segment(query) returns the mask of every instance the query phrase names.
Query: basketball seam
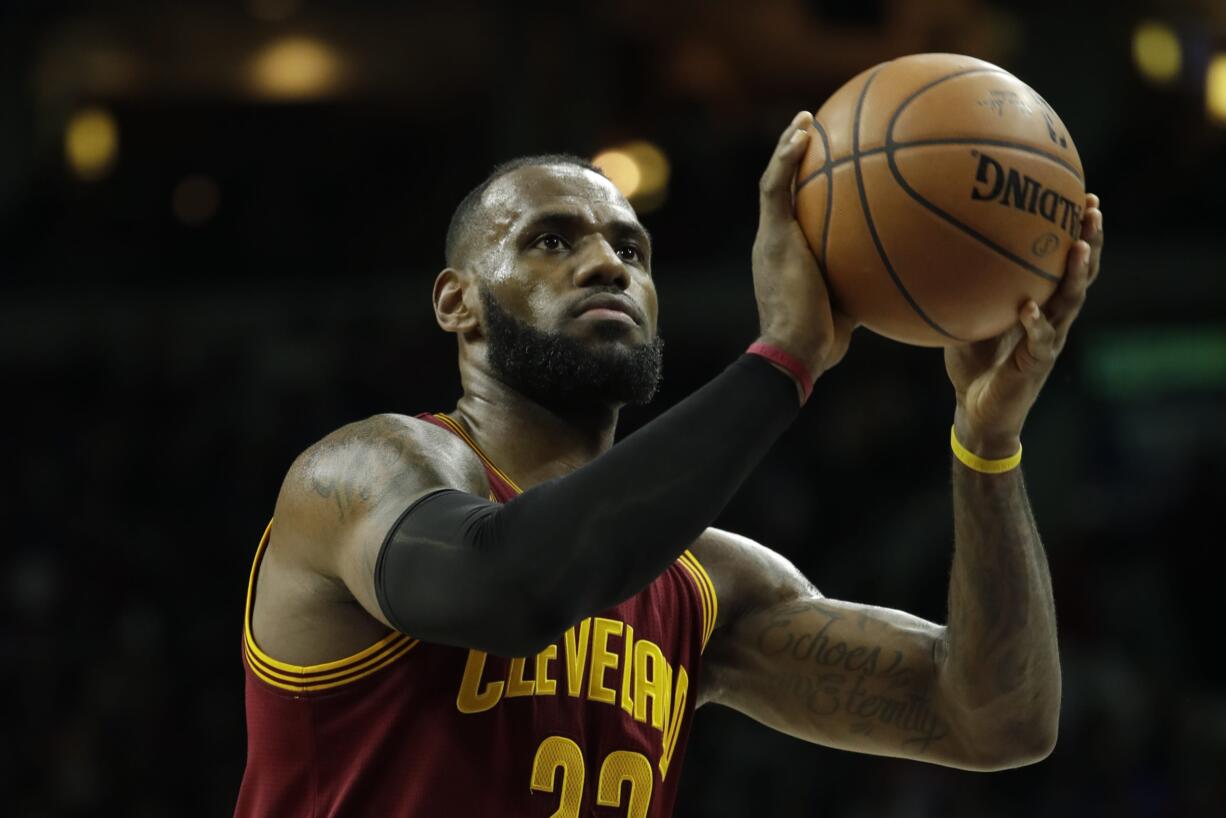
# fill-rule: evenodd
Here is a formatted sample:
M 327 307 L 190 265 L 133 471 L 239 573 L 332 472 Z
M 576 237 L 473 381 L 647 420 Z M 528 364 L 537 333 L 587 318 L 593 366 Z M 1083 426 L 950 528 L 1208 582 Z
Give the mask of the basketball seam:
M 863 103 L 872 82 L 880 71 L 880 66 L 867 79 L 857 101 L 853 130 L 853 153 L 856 157 L 854 164 L 857 186 L 862 208 L 871 237 L 888 274 L 896 287 L 913 310 L 933 329 L 943 336 L 955 341 L 965 341 L 945 330 L 924 312 L 900 280 L 890 261 L 876 229 L 870 210 L 864 183 L 859 146 L 860 140 L 860 128 Z
M 819 264 L 825 271 L 828 250 L 829 232 L 833 202 L 833 168 L 830 167 L 826 196 L 827 201 L 824 218 Z M 822 140 L 828 165 L 830 157 L 830 144 L 827 133 L 814 114 L 812 118 L 814 127 Z
M 837 166 L 868 156 L 884 152 L 891 153 L 914 147 L 947 144 L 976 145 L 981 144 L 1013 149 L 1038 155 L 1064 167 L 1084 184 L 1084 174 L 1062 157 L 1024 143 L 987 138 L 970 137 L 915 140 L 903 142 L 894 140 L 893 134 L 896 123 L 903 110 L 924 92 L 946 81 L 975 73 L 996 73 L 1011 76 L 1001 69 L 976 68 L 968 69 L 941 77 L 926 84 L 909 95 L 896 109 L 887 128 L 886 145 L 860 153 L 858 148 L 853 148 L 853 154 L 836 160 L 832 157 L 826 135 L 814 113 L 812 117 L 814 125 L 822 136 L 826 151 L 826 160 L 822 167 L 816 169 L 798 182 L 797 191 L 819 176 L 829 173 Z M 1051 106 L 1033 89 L 1029 89 L 1049 110 Z
M 891 155 L 907 151 L 912 148 L 948 145 L 959 145 L 970 146 L 985 145 L 1010 149 L 1032 154 L 1049 160 L 1064 167 L 1080 182 L 1084 182 L 1082 177 L 1071 164 L 1038 148 L 1022 143 L 983 137 L 964 137 L 960 138 L 925 139 L 901 142 L 893 140 L 889 145 L 849 154 L 836 160 L 829 159 L 820 167 L 798 181 L 797 186 L 798 191 L 819 176 L 831 173 L 835 169 L 858 159 L 886 153 Z
M 937 216 L 1030 273 L 1050 282 L 1059 282 L 1061 277 L 1050 274 L 980 233 L 973 228 L 961 222 L 923 197 L 910 186 L 898 167 L 892 154 L 887 154 L 887 161 L 892 174 L 900 188 L 916 202 Z
M 893 137 L 895 126 L 903 111 L 916 99 L 930 89 L 947 80 L 974 73 L 1006 73 L 991 69 L 971 69 L 943 77 L 926 84 L 914 92 L 898 106 L 891 118 L 886 130 L 885 143 L 887 162 L 895 181 L 908 196 L 935 215 L 1025 270 L 1049 282 L 1058 282 L 1060 278 L 1049 273 L 990 239 L 919 194 L 906 180 L 896 162 L 894 147 L 900 145 L 915 145 L 917 142 L 897 143 Z M 928 140 L 927 144 L 987 144 L 1035 153 L 1063 166 L 1084 184 L 1082 177 L 1071 164 L 1061 158 L 1037 149 L 1003 140 L 980 139 L 976 140 Z
M 917 98 L 932 88 L 946 81 L 977 73 L 995 73 L 1012 77 L 1002 69 L 989 68 L 968 69 L 941 77 L 926 84 L 913 92 L 896 108 L 887 128 L 886 145 L 887 152 L 892 145 L 910 146 L 928 144 L 990 144 L 1005 147 L 1010 147 L 1037 154 L 1065 167 L 1080 181 L 1084 184 L 1083 175 L 1071 163 L 1059 156 L 1030 146 L 1005 140 L 977 139 L 966 138 L 967 142 L 960 139 L 920 140 L 902 143 L 895 143 L 892 137 L 895 126 L 902 112 Z M 1026 86 L 1046 107 L 1051 108 L 1042 97 Z

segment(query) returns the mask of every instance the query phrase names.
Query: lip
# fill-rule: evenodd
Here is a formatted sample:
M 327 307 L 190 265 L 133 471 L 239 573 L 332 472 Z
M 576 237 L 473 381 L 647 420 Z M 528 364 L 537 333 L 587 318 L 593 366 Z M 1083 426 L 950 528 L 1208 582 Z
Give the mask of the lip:
M 641 309 L 627 296 L 608 294 L 598 294 L 581 300 L 575 309 L 574 315 L 579 316 L 594 310 L 605 310 L 625 314 L 639 326 L 643 326 L 645 322 Z

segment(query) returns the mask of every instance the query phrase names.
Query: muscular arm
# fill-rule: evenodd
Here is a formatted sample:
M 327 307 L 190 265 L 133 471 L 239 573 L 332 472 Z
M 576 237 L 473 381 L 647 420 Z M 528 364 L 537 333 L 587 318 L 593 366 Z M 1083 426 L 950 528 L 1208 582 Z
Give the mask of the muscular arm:
M 983 476 L 955 464 L 955 552 L 949 592 L 949 623 L 944 627 L 900 611 L 823 598 L 787 561 L 755 543 L 721 532 L 709 531 L 694 549 L 712 573 L 728 616 L 712 639 L 704 669 L 703 700 L 725 704 L 783 732 L 823 745 L 874 754 L 912 758 L 966 769 L 991 770 L 1017 766 L 1043 758 L 1054 744 L 1059 707 L 1059 672 L 1050 581 L 1019 473 Z
M 472 471 L 475 458 L 458 457 L 450 440 L 440 445 L 441 431 L 407 418 L 387 428 L 356 428 L 309 453 L 294 467 L 279 500 L 272 543 L 283 552 L 297 548 L 318 575 L 335 578 L 374 618 L 419 638 L 517 656 L 533 652 L 578 619 L 631 596 L 660 574 L 715 516 L 798 410 L 795 384 L 761 358 L 745 355 L 702 389 L 574 473 L 539 485 L 502 506 L 485 500 L 485 479 Z
M 977 728 L 973 736 L 978 746 L 996 756 L 1013 750 L 1028 758 L 1044 757 L 1054 744 L 1058 725 L 1061 685 L 1054 603 L 1048 566 L 1019 469 L 1000 475 L 980 474 L 955 461 L 953 468 L 955 532 L 955 555 L 951 574 L 944 668 L 945 683 L 963 718 Z

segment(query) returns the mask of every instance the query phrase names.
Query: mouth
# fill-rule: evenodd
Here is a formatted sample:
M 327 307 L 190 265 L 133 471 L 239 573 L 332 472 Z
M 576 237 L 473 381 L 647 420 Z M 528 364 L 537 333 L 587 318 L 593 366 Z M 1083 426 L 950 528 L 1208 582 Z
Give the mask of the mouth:
M 574 312 L 575 316 L 583 320 L 615 321 L 636 326 L 644 326 L 644 317 L 640 308 L 630 299 L 624 295 L 600 294 L 583 299 L 577 306 Z

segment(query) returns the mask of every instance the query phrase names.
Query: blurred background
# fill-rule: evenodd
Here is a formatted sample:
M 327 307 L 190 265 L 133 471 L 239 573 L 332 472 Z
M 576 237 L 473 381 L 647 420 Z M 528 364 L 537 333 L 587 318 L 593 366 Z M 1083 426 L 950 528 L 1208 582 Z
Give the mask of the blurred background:
M 7 412 L 0 557 L 0 678 L 7 693 L 0 731 L 0 786 L 6 815 L 222 816 L 231 814 L 245 759 L 240 632 L 247 571 L 285 470 L 296 453 L 338 425 L 375 413 L 450 409 L 458 396 L 453 340 L 435 328 L 429 302 L 451 208 L 498 160 L 548 150 L 599 156 L 653 230 L 666 358 L 663 392 L 651 407 L 625 412 L 623 431 L 634 429 L 717 373 L 756 333 L 748 257 L 756 223 L 756 182 L 778 134 L 796 109 L 815 108 L 849 77 L 878 62 L 915 51 L 964 52 L 1004 66 L 1040 91 L 1064 118 L 1106 215 L 1105 270 L 1026 429 L 1027 478 L 1054 574 L 1065 675 L 1061 742 L 1045 763 L 986 776 L 811 747 L 712 706 L 696 719 L 677 816 L 1226 816 L 1226 669 L 1220 633 L 1226 488 L 1226 205 L 1226 6 L 1218 0 L 1031 0 L 618 0 L 503 4 L 257 0 L 70 2 L 9 0 L 0 9 L 0 367 Z M 804 414 L 719 520 L 788 554 L 828 596 L 894 606 L 943 622 L 952 533 L 947 432 L 954 404 L 939 351 L 905 347 L 862 331 Z

